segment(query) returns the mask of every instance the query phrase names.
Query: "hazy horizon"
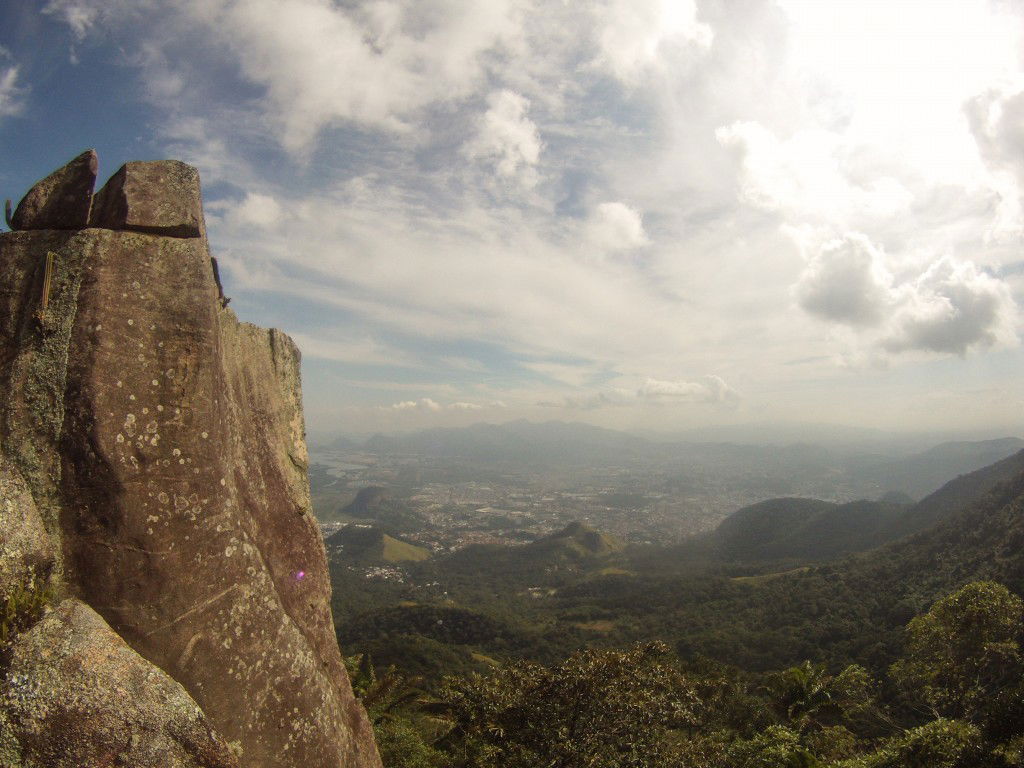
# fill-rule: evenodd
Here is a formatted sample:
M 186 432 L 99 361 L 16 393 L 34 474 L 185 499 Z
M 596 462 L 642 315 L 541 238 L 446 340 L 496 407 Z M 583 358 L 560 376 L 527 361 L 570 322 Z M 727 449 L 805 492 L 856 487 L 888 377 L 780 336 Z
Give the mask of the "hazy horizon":
M 642 429 L 603 427 L 585 421 L 556 419 L 540 420 L 519 418 L 504 420 L 481 420 L 459 425 L 446 424 L 433 427 L 362 432 L 342 429 L 320 429 L 314 426 L 307 426 L 308 441 L 318 447 L 327 447 L 334 441 L 345 440 L 360 443 L 378 436 L 397 437 L 417 434 L 436 428 L 459 430 L 483 427 L 505 427 L 524 423 L 535 426 L 559 425 L 597 427 L 656 442 L 727 443 L 761 445 L 794 445 L 803 443 L 852 448 L 887 445 L 898 450 L 908 451 L 923 450 L 948 442 L 980 442 L 1004 439 L 1024 439 L 1024 428 L 917 431 L 884 430 L 837 424 L 779 423 L 749 423 L 673 429 Z
M 373 434 L 517 419 L 578 421 L 633 432 L 819 424 L 905 434 L 997 436 L 1024 434 L 1024 352 L 1020 346 L 1024 227 L 1024 5 L 994 0 L 866 3 L 799 0 L 601 0 L 573 5 L 549 0 L 352 0 L 51 0 L 40 4 L 3 1 L 0 37 L 0 198 L 19 199 L 32 183 L 89 146 L 99 149 L 101 183 L 126 160 L 176 157 L 199 167 L 212 249 L 240 319 L 284 329 L 303 350 L 304 397 L 310 433 Z

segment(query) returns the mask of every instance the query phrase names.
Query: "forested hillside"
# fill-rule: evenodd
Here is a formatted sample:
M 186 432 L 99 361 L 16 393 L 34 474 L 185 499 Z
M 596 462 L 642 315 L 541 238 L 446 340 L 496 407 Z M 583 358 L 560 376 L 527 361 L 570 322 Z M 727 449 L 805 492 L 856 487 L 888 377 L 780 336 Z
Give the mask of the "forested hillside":
M 558 718 L 566 691 L 589 685 L 620 718 L 650 707 L 687 716 L 665 715 L 642 740 L 648 757 L 692 766 L 1019 766 L 1019 734 L 998 725 L 1017 707 L 1019 598 L 1024 586 L 1024 473 L 1021 454 L 951 482 L 916 505 L 866 502 L 842 505 L 803 499 L 780 499 L 743 509 L 698 544 L 671 550 L 675 558 L 693 557 L 673 571 L 657 548 L 628 548 L 580 524 L 522 547 L 473 547 L 411 566 L 405 582 L 361 586 L 375 595 L 355 611 L 336 606 L 341 638 L 347 648 L 362 654 L 363 684 L 373 689 L 376 674 L 394 682 L 422 676 L 416 686 L 431 704 L 426 710 L 398 708 L 406 737 L 424 748 L 424 765 L 490 765 L 489 759 L 524 766 L 555 749 L 555 737 L 518 725 L 523 717 Z M 929 627 L 939 622 L 992 622 L 1002 656 L 992 659 L 992 644 L 972 646 L 977 657 L 956 664 L 996 665 L 999 713 L 978 708 L 976 696 L 938 667 L 951 664 Z M 945 520 L 906 539 L 869 549 L 901 527 L 917 528 L 930 519 Z M 439 709 L 454 730 L 443 737 L 417 719 Z M 660 688 L 643 672 L 627 680 L 614 671 L 629 662 L 674 685 Z M 621 762 L 606 756 L 597 765 L 661 765 L 658 761 Z M 949 616 L 981 606 L 996 617 Z M 977 580 L 1002 586 L 978 586 L 937 603 Z M 857 549 L 866 550 L 842 560 L 822 561 Z M 813 694 L 829 704 L 796 701 Z M 904 762 L 920 752 L 925 762 Z

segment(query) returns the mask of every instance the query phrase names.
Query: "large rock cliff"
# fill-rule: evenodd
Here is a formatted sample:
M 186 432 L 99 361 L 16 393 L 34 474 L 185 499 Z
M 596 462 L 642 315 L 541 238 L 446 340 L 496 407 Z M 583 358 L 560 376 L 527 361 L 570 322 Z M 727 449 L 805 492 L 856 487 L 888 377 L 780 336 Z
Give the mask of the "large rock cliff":
M 0 597 L 46 591 L 55 605 L 38 623 L 12 620 L 0 661 L 6 692 L 0 699 L 0 765 L 120 765 L 366 767 L 380 766 L 366 715 L 353 696 L 335 639 L 330 610 L 330 587 L 323 545 L 309 502 L 298 351 L 286 334 L 239 322 L 222 301 L 205 237 L 197 172 L 178 162 L 128 163 L 92 198 L 96 155 L 87 152 L 31 189 L 11 223 L 16 230 L 0 235 L 0 411 Z M 117 709 L 118 691 L 132 698 L 121 711 L 86 718 L 74 705 L 74 689 L 95 686 L 95 707 Z M 87 658 L 89 684 L 75 678 L 75 653 Z

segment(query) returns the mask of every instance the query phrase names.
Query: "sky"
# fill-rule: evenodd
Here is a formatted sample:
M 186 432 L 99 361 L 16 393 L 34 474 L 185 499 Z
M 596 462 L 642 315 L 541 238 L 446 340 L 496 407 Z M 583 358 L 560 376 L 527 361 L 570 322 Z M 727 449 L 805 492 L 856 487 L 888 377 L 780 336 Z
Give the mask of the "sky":
M 739 424 L 820 423 L 898 431 L 1024 434 L 1024 327 L 1024 3 L 1012 0 L 314 0 L 2 0 L 0 38 L 0 197 L 20 198 L 32 183 L 90 146 L 99 150 L 101 183 L 125 161 L 174 157 L 196 165 L 201 175 L 211 247 L 239 318 L 289 332 L 302 350 L 306 419 L 310 431 L 363 434 L 516 419 L 583 421 L 614 428 L 671 431 Z

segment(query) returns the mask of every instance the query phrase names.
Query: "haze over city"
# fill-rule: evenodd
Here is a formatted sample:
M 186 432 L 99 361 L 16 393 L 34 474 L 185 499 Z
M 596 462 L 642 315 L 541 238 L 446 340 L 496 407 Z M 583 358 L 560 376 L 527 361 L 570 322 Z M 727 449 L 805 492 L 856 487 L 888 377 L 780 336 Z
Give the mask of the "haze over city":
M 416 3 L 313 0 L 53 0 L 45 4 L 4 2 L 0 43 L 0 197 L 18 198 L 34 181 L 89 146 L 99 150 L 103 180 L 125 160 L 174 157 L 196 165 L 201 173 L 212 250 L 239 318 L 288 331 L 302 349 L 306 418 L 311 430 L 363 434 L 516 419 L 584 421 L 614 428 L 671 431 L 739 424 L 823 423 L 896 431 L 1020 435 L 1024 406 L 1020 305 L 1024 289 L 1022 185 L 1024 181 L 1024 7 L 1012 2 L 865 2 L 612 0 L 584 4 L 536 0 L 433 0 Z

